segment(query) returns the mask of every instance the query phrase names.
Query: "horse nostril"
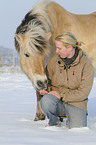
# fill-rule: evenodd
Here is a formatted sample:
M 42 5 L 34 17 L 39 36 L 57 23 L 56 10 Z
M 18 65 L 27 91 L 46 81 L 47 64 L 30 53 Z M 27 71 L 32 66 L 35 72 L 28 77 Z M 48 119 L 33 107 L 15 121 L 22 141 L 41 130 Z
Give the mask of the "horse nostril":
M 44 85 L 42 81 L 41 83 L 40 79 L 38 82 L 37 80 L 37 84 L 40 88 L 41 87 Z
M 40 80 L 38 80 L 37 83 L 38 87 L 40 87 L 42 89 L 47 89 L 47 84 L 48 84 L 46 79 L 44 82 Z
M 44 83 L 47 84 L 48 82 L 46 79 Z

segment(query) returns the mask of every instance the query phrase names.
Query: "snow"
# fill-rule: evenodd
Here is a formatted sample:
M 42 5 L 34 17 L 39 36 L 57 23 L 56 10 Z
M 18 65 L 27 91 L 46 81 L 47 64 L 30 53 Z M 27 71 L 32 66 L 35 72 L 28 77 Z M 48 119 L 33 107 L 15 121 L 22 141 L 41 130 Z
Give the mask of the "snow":
M 34 88 L 33 88 L 31 83 L 28 79 L 24 74 L 14 74 L 6 73 L 4 74 L 0 74 L 0 145 L 51 145 L 55 144 L 56 145 L 60 144 L 65 145 L 96 145 L 96 111 L 95 107 L 96 101 L 96 77 L 94 80 L 94 84 L 91 92 L 89 96 L 88 109 L 89 114 L 88 117 L 88 127 L 81 128 L 77 128 L 69 129 L 64 126 L 66 121 L 65 119 L 61 126 L 62 127 L 49 127 L 48 124 L 48 119 L 41 121 L 34 122 L 35 115 L 36 111 L 36 96 Z

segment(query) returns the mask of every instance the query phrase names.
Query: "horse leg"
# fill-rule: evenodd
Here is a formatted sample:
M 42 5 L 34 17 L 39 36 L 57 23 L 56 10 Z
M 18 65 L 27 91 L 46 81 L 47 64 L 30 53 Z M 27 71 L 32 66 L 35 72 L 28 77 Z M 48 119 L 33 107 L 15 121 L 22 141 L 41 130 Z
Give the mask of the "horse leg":
M 41 94 L 37 91 L 36 90 L 37 100 L 37 106 L 36 115 L 34 121 L 42 120 L 46 120 L 45 119 L 46 116 L 42 110 L 40 105 L 40 101 L 42 97 L 42 95 L 39 95 Z

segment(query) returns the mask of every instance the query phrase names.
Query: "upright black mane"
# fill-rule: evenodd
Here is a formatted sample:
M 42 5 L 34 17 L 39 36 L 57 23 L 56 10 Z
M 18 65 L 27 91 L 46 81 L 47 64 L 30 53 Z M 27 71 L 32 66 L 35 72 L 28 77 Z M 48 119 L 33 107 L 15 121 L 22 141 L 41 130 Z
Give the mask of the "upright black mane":
M 28 31 L 28 25 L 32 20 L 34 22 L 35 20 L 35 23 L 39 25 L 43 25 L 41 21 L 38 19 L 38 15 L 36 14 L 32 14 L 34 15 L 30 14 L 33 12 L 28 12 L 25 16 L 25 18 L 23 19 L 21 24 L 17 27 L 16 34 L 20 33 L 23 34 Z

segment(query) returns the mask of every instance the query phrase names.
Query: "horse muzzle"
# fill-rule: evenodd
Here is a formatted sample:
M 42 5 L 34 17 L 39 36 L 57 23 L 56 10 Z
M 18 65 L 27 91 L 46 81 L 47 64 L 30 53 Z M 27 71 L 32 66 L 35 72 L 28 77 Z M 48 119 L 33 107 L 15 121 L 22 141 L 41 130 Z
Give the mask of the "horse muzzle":
M 45 89 L 46 90 L 47 89 L 48 81 L 47 80 L 43 81 L 39 80 L 37 82 L 37 86 L 38 90 Z

